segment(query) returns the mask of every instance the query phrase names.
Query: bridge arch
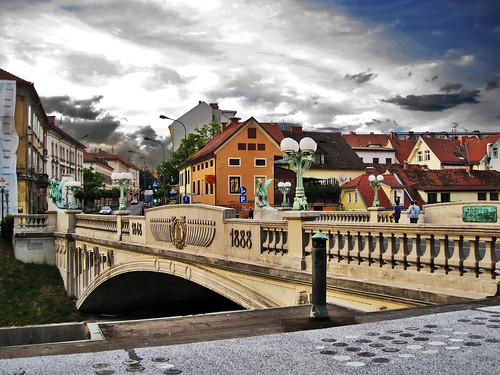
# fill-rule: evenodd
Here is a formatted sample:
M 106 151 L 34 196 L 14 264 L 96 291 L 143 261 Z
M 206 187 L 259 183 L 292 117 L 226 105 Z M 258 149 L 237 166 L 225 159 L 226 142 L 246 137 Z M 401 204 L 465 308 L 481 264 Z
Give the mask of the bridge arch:
M 86 302 L 95 291 L 106 282 L 123 275 L 140 272 L 159 273 L 183 279 L 204 287 L 222 296 L 247 309 L 256 309 L 280 306 L 280 303 L 261 291 L 258 291 L 245 285 L 237 280 L 229 273 L 219 272 L 203 267 L 178 261 L 174 261 L 163 259 L 142 259 L 137 261 L 122 264 L 106 270 L 95 277 L 90 282 L 83 290 L 76 302 L 76 307 L 80 309 L 84 308 Z

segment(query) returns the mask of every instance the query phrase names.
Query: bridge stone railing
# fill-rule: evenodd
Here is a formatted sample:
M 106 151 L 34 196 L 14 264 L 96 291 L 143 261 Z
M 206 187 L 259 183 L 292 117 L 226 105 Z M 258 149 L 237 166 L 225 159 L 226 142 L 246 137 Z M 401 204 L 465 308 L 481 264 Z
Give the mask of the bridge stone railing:
M 311 236 L 320 231 L 327 235 L 328 275 L 385 284 L 398 283 L 417 289 L 446 289 L 463 294 L 496 295 L 500 276 L 500 246 L 497 240 L 500 230 L 499 223 L 461 223 L 458 216 L 463 207 L 453 203 L 451 207 L 425 208 L 420 224 L 392 223 L 388 210 L 372 208 L 367 211 L 320 212 L 310 211 L 283 211 L 277 220 L 236 219 L 234 209 L 202 205 L 175 205 L 148 209 L 145 216 L 110 215 L 106 216 L 65 212 L 60 215 L 74 216 L 74 220 L 56 220 L 74 228 L 56 230 L 65 233 L 75 233 L 80 249 L 94 249 L 94 253 L 107 254 L 106 263 L 109 268 L 121 258 L 113 251 L 128 243 L 128 251 L 147 251 L 163 256 L 170 253 L 177 258 L 186 255 L 198 255 L 212 259 L 216 262 L 221 259 L 258 263 L 291 270 L 311 271 Z M 16 230 L 21 230 L 26 226 L 45 225 L 51 216 L 18 215 Z M 439 222 L 438 210 L 454 218 L 445 224 Z

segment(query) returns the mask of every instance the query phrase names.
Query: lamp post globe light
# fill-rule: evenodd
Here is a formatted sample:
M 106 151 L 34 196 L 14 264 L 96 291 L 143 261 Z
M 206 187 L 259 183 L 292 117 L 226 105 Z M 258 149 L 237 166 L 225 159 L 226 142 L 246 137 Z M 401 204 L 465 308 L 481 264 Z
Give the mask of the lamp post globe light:
M 371 186 L 374 190 L 374 194 L 373 207 L 380 207 L 380 203 L 378 197 L 378 191 L 380 188 L 384 179 L 383 175 L 379 175 L 375 177 L 375 175 L 370 175 L 369 178 L 369 182 Z
M 286 198 L 286 194 L 290 191 L 291 187 L 291 183 L 288 181 L 284 182 L 280 182 L 278 183 L 278 187 L 279 191 L 283 194 L 283 200 L 281 206 L 284 207 L 288 207 L 288 204 Z
M 76 203 L 75 194 L 75 190 L 81 187 L 81 183 L 77 181 L 71 181 L 65 184 L 68 194 L 69 198 L 69 202 L 68 209 L 73 210 L 79 209 Z
M 293 138 L 286 138 L 281 141 L 280 147 L 284 155 L 284 160 L 289 163 L 291 169 L 296 173 L 297 177 L 296 189 L 293 206 L 292 210 L 308 210 L 308 205 L 303 184 L 303 175 L 311 166 L 315 158 L 315 152 L 317 148 L 316 142 L 311 137 L 305 137 L 298 144 Z
M 141 153 L 136 151 L 130 150 L 129 149 L 129 153 L 134 153 L 140 155 L 140 158 L 143 159 L 144 164 L 143 177 L 143 201 L 144 199 L 146 187 L 146 159 L 144 155 L 144 154 Z M 138 181 L 139 185 L 140 187 L 140 181 Z M 140 199 L 140 195 L 139 193 L 139 197 Z
M 119 209 L 119 211 L 123 211 L 126 210 L 125 189 L 127 187 L 132 183 L 133 177 L 131 173 L 127 172 L 118 173 L 114 172 L 116 173 L 112 173 L 111 177 L 113 182 L 113 185 L 118 185 L 120 190 Z
M 183 126 L 184 132 L 184 143 L 185 141 L 184 150 L 184 179 L 183 177 L 184 183 L 184 196 L 187 196 L 187 130 L 185 125 L 179 120 L 174 119 L 164 115 L 160 115 L 159 118 L 162 119 L 167 119 L 178 123 Z M 185 202 L 188 203 L 188 201 Z

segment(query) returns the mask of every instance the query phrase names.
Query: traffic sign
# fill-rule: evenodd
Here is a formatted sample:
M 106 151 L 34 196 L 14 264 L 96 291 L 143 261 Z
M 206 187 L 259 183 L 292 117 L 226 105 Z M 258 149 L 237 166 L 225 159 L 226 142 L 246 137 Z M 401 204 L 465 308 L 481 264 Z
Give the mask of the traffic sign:
M 243 186 L 239 188 L 239 192 L 242 196 L 243 195 L 247 193 L 247 191 L 246 187 L 243 187 Z
M 239 198 L 239 202 L 242 203 L 247 203 L 247 196 L 245 195 L 240 195 Z
M 183 202 L 185 203 L 189 203 L 190 199 L 190 197 L 188 196 L 183 196 Z
M 153 181 L 152 186 L 155 188 L 159 187 L 159 183 L 157 181 Z

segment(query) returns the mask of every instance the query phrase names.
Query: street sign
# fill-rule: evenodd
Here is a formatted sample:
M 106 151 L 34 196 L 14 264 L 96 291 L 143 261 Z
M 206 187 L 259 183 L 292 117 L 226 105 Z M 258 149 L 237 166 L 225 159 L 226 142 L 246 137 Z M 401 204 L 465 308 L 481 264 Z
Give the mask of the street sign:
M 239 192 L 242 196 L 243 195 L 247 193 L 247 191 L 246 187 L 243 187 L 243 186 L 239 188 Z
M 155 180 L 152 184 L 153 187 L 155 188 L 159 187 L 159 183 L 156 181 Z
M 185 203 L 189 203 L 190 199 L 190 197 L 188 196 L 183 196 L 183 202 Z
M 239 202 L 242 203 L 247 203 L 247 196 L 245 195 L 240 195 L 239 198 Z

